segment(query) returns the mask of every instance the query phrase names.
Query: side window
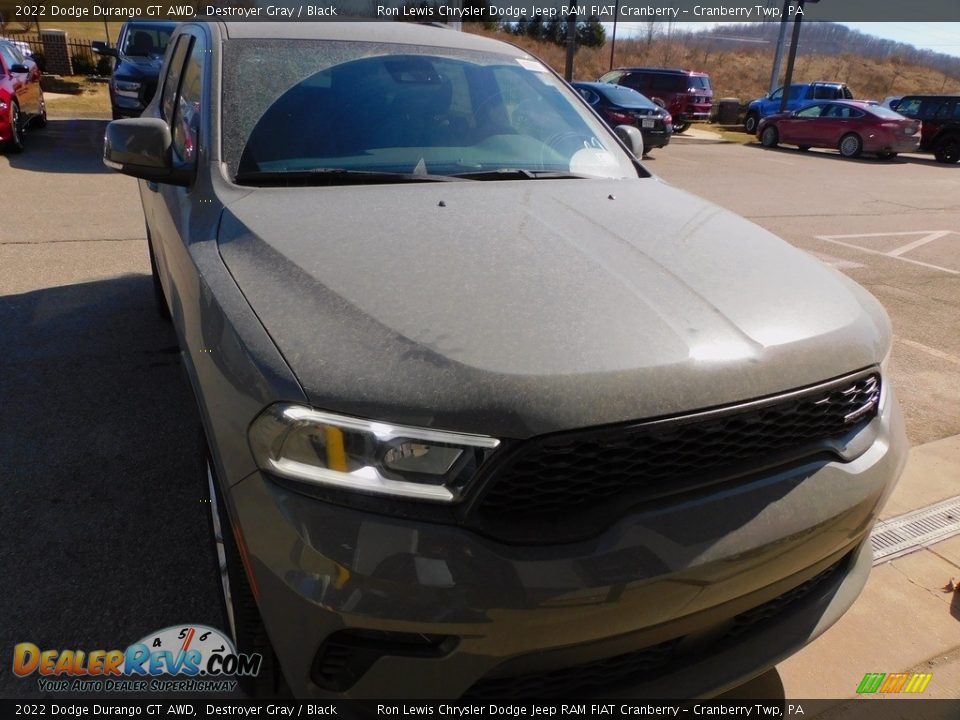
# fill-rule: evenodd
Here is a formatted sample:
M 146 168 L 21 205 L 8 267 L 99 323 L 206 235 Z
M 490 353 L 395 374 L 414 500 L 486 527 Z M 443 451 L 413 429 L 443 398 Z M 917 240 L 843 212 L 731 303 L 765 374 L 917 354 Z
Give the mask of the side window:
M 578 89 L 579 94 L 590 104 L 595 105 L 599 100 L 599 96 L 590 90 L 586 88 L 582 88 Z
M 195 163 L 198 149 L 200 122 L 202 108 L 205 44 L 199 39 L 194 39 L 191 52 L 183 69 L 180 85 L 180 91 L 177 97 L 172 129 L 173 150 L 177 160 L 183 163 Z
M 643 83 L 643 79 L 641 75 L 637 73 L 631 73 L 623 76 L 619 79 L 619 84 L 632 89 L 640 91 Z
M 179 88 L 184 62 L 192 37 L 188 35 L 181 35 L 178 40 L 171 56 L 163 82 L 161 109 L 161 118 L 170 122 L 175 109 L 175 101 Z
M 953 114 L 952 116 L 954 120 L 960 120 L 960 101 L 955 101 L 953 108 Z
M 920 102 L 919 117 L 922 120 L 929 120 L 933 119 L 940 108 L 942 103 L 942 100 L 938 98 L 929 98 Z
M 902 99 L 896 107 L 896 111 L 902 115 L 913 118 L 917 118 L 919 114 L 920 104 L 920 100 L 915 98 Z
M 770 100 L 781 100 L 783 93 L 783 87 L 780 87 L 772 93 L 769 97 Z
M 844 99 L 853 99 L 853 94 L 851 90 L 847 86 L 843 86 L 842 91 L 842 95 Z
M 824 106 L 820 104 L 816 104 L 805 108 L 797 112 L 797 117 L 810 118 L 816 118 L 821 116 Z
M 624 74 L 623 72 L 619 71 L 612 71 L 603 75 L 599 80 L 599 82 L 614 84 L 617 84 L 619 80 Z

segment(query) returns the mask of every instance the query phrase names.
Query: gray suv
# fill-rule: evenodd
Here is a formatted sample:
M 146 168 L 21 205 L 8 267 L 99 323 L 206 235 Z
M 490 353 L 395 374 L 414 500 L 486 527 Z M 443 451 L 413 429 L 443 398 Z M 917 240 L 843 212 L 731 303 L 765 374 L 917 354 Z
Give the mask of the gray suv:
M 106 164 L 139 179 L 159 310 L 172 318 L 207 437 L 209 489 L 230 631 L 240 650 L 265 657 L 251 689 L 313 697 L 497 698 L 600 695 L 686 697 L 719 692 L 761 672 L 823 633 L 856 599 L 872 566 L 868 534 L 906 459 L 903 419 L 885 371 L 892 331 L 881 305 L 858 285 L 750 222 L 652 177 L 620 139 L 560 77 L 521 49 L 471 34 L 403 23 L 239 23 L 185 23 L 173 35 L 157 95 L 141 118 L 111 122 L 104 138 Z

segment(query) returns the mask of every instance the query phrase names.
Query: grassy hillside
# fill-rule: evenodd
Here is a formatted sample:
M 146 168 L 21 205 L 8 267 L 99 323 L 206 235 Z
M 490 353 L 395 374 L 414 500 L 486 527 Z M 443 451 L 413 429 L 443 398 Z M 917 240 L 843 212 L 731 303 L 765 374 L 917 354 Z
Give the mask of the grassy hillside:
M 737 97 L 744 101 L 760 96 L 767 91 L 773 56 L 773 49 L 724 49 L 656 38 L 648 46 L 644 41 L 617 39 L 614 66 L 642 65 L 676 67 L 704 71 L 710 74 L 715 98 Z M 834 56 L 799 54 L 793 76 L 795 82 L 822 80 L 846 82 L 858 98 L 882 100 L 885 96 L 915 93 L 960 93 L 960 81 L 931 68 L 907 64 L 895 57 L 884 61 L 865 59 L 850 55 Z M 470 27 L 470 31 L 514 43 L 540 58 L 562 74 L 565 61 L 565 48 L 556 45 L 500 32 L 489 32 Z M 610 41 L 600 49 L 579 48 L 574 65 L 574 79 L 595 80 L 610 68 Z

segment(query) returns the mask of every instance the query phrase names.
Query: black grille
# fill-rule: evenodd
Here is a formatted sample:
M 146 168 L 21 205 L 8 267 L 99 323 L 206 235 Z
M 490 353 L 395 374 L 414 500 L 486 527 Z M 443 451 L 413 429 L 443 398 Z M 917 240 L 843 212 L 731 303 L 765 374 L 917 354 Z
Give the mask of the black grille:
M 603 428 L 531 440 L 525 443 L 494 471 L 479 504 L 479 515 L 494 519 L 501 528 L 513 518 L 527 522 L 538 517 L 557 519 L 557 514 L 580 513 L 601 504 L 612 505 L 620 512 L 638 502 L 681 492 L 820 453 L 840 453 L 840 441 L 862 429 L 877 414 L 880 392 L 880 375 L 871 373 L 748 405 L 662 421 Z
M 464 699 L 536 699 L 554 697 L 574 697 L 592 693 L 608 692 L 640 682 L 649 681 L 677 666 L 685 655 L 681 637 L 650 647 L 588 663 L 543 672 L 504 677 L 487 677 L 474 684 L 464 695 Z M 849 559 L 847 556 L 802 584 L 761 605 L 739 614 L 726 623 L 726 627 L 712 643 L 711 647 L 718 649 L 731 642 L 748 630 L 757 628 L 784 612 L 790 606 L 826 584 Z M 701 646 L 691 652 L 702 654 L 710 649 Z

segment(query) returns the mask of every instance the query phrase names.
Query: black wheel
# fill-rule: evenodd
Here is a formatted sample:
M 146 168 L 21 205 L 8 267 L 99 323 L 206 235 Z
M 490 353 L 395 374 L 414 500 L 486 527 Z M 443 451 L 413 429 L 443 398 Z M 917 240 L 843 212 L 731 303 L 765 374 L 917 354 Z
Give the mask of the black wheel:
M 673 127 L 673 132 L 677 134 L 681 134 L 687 131 L 690 127 L 690 123 L 681 121 L 682 122 L 674 122 Z
M 44 98 L 41 90 L 40 105 L 40 112 L 38 116 L 33 119 L 33 126 L 36 128 L 41 129 L 46 127 L 48 121 Z
M 778 132 L 777 128 L 772 125 L 768 125 L 762 132 L 760 137 L 761 143 L 764 147 L 772 148 L 777 146 L 779 141 Z
M 759 123 L 759 116 L 755 113 L 750 113 L 745 117 L 744 127 L 745 131 L 750 134 L 755 134 L 757 127 Z
M 853 133 L 849 133 L 842 137 L 838 145 L 839 153 L 846 158 L 858 158 L 862 151 L 862 140 L 859 135 Z
M 170 321 L 171 317 L 169 306 L 167 302 L 159 275 L 154 252 L 152 245 L 152 240 L 148 231 L 148 248 L 156 307 L 158 313 L 163 320 Z
M 802 152 L 807 152 L 810 148 L 810 146 L 806 145 L 799 145 L 797 149 Z
M 960 162 L 960 136 L 955 135 L 946 137 L 938 141 L 934 150 L 934 155 L 937 162 L 948 164 Z
M 279 695 L 289 695 L 277 658 L 266 632 L 238 550 L 231 523 L 211 459 L 207 450 L 206 466 L 213 536 L 219 567 L 225 614 L 228 622 L 228 630 L 239 653 L 258 653 L 263 658 L 257 676 L 236 676 L 240 687 L 249 695 L 256 697 L 273 697 Z
M 15 101 L 10 104 L 10 114 L 11 136 L 6 145 L 8 150 L 13 153 L 21 153 L 24 149 L 24 136 L 23 120 L 18 103 Z

